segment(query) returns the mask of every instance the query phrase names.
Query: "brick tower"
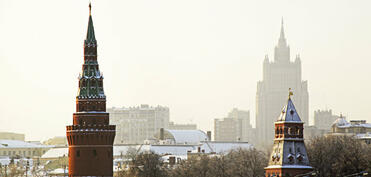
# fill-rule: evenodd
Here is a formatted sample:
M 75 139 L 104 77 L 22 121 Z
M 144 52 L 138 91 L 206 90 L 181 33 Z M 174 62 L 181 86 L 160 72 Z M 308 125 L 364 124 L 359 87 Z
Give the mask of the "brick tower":
M 86 176 L 102 176 L 106 177 L 113 176 L 113 143 L 115 135 L 115 125 L 109 125 L 109 115 L 106 111 L 106 97 L 103 88 L 103 76 L 99 70 L 99 66 L 97 60 L 97 40 L 96 42 L 91 12 L 91 4 L 89 4 L 89 18 L 87 36 L 84 42 L 84 63 L 82 66 L 82 72 L 78 78 L 79 84 L 78 94 L 76 98 L 76 113 L 73 114 L 73 125 L 67 126 L 67 131 L 66 131 L 69 147 L 69 177 Z
M 298 175 L 305 174 L 313 171 L 313 168 L 309 165 L 309 161 L 306 150 L 304 142 L 303 133 L 303 123 L 300 118 L 291 99 L 292 93 L 290 89 L 289 93 L 289 97 L 287 103 L 282 110 L 280 115 L 278 119 L 275 123 L 275 134 L 273 148 L 270 158 L 269 162 L 269 166 L 265 168 L 265 177 L 292 177 Z

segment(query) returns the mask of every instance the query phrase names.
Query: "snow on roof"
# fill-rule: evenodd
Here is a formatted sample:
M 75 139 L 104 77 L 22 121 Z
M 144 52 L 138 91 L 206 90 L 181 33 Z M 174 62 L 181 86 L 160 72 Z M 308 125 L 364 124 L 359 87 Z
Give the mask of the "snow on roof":
M 64 174 L 68 174 L 68 169 L 67 168 L 65 169 L 61 168 L 57 168 L 57 169 L 52 170 L 54 171 L 49 172 L 49 175 L 53 175 Z
M 337 118 L 333 124 L 334 125 L 335 125 L 340 128 L 358 127 L 371 128 L 371 124 L 369 123 L 359 123 L 353 124 L 348 122 L 345 118 L 341 116 L 340 118 L 339 116 L 338 120 Z
M 287 103 L 282 110 L 280 115 L 278 119 L 278 121 L 293 122 L 298 122 L 302 123 L 302 122 L 300 118 L 292 101 L 291 98 L 289 98 Z
M 50 145 L 46 145 L 31 143 L 18 140 L 0 140 L 0 148 L 51 148 L 55 146 Z
M 67 157 L 68 155 L 68 148 L 66 147 L 64 148 L 53 148 L 49 150 L 44 154 L 40 157 L 43 158 L 54 158 L 63 157 L 63 155 Z
M 169 158 L 171 157 L 175 157 L 175 160 L 178 161 L 178 158 L 182 160 L 187 160 L 187 155 L 165 155 L 160 158 L 165 162 L 169 162 Z
M 208 139 L 208 138 L 207 134 L 200 130 L 165 130 L 168 132 L 172 135 L 174 139 L 176 144 L 198 144 L 202 141 L 207 141 Z
M 284 168 L 290 168 L 305 169 L 313 169 L 313 167 L 304 165 L 282 165 L 284 166 L 278 165 L 271 165 L 265 168 L 265 169 Z
M 338 126 L 348 126 L 351 124 L 348 122 L 347 121 L 344 117 L 341 116 L 335 120 L 333 124 L 333 125 L 336 124 Z
M 234 149 L 238 149 L 240 148 L 245 149 L 249 149 L 253 147 L 252 145 L 246 142 L 226 142 L 208 141 L 204 141 L 200 147 L 201 149 L 205 151 L 205 153 L 209 153 L 214 152 L 218 154 L 228 153 L 230 151 Z
M 33 163 L 33 160 L 31 159 L 21 158 L 23 159 L 14 159 L 14 161 L 17 165 L 18 162 L 21 162 L 26 163 L 28 160 L 31 167 Z M 12 160 L 8 157 L 4 157 L 6 158 L 0 158 L 0 164 L 3 165 L 9 165 L 11 161 Z
M 175 155 L 186 155 L 187 153 L 187 151 L 191 151 L 195 149 L 195 146 L 187 145 L 131 145 L 127 146 L 114 146 L 113 148 L 114 154 L 112 155 L 117 156 L 125 155 L 128 151 L 130 148 L 134 148 L 138 153 L 147 152 L 153 152 L 160 155 L 168 154 Z
M 369 133 L 370 132 L 362 134 L 358 134 L 355 136 L 359 139 L 371 139 L 371 132 Z
M 182 155 L 187 155 L 187 151 L 191 151 L 195 149 L 195 147 L 193 146 L 189 146 L 171 145 L 147 145 L 147 146 L 142 148 L 143 151 L 150 151 L 160 155 L 168 154 L 181 156 Z

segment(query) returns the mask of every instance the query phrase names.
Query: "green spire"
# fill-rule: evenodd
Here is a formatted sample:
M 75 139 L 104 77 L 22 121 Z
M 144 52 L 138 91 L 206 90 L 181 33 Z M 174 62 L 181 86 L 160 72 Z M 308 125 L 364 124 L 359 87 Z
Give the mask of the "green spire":
M 96 42 L 94 29 L 93 22 L 91 14 L 91 3 L 89 3 L 89 17 L 88 28 L 86 40 L 86 43 Z

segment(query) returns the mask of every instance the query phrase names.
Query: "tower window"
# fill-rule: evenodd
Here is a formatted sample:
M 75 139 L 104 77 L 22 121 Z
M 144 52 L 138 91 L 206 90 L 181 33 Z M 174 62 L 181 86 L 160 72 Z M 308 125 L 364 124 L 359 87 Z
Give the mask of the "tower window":
M 78 157 L 80 157 L 80 150 L 77 150 L 76 155 Z
M 97 152 L 94 148 L 93 153 L 94 154 L 92 155 L 97 156 Z

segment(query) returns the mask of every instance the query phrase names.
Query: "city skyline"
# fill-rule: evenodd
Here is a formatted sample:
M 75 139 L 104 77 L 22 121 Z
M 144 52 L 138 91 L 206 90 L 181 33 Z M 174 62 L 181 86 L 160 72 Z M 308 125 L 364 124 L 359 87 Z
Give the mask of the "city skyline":
M 364 1 L 351 4 L 346 1 L 337 1 L 336 8 L 331 10 L 333 1 L 302 4 L 288 1 L 270 2 L 264 1 L 250 8 L 250 2 L 236 1 L 229 3 L 206 1 L 173 2 L 164 0 L 157 3 L 147 1 L 129 2 L 112 1 L 108 2 L 93 1 L 97 36 L 100 47 L 98 51 L 101 67 L 105 74 L 105 91 L 109 107 L 134 106 L 144 104 L 168 106 L 170 110 L 170 120 L 179 123 L 197 123 L 202 130 L 212 130 L 212 122 L 214 118 L 222 117 L 233 107 L 250 111 L 253 121 L 255 116 L 255 102 L 256 84 L 262 77 L 262 65 L 265 54 L 273 61 L 273 50 L 279 35 L 282 15 L 285 21 L 285 33 L 292 51 L 292 56 L 301 53 L 303 73 L 303 80 L 309 81 L 309 113 L 312 120 L 314 110 L 329 108 L 337 114 L 341 112 L 349 119 L 365 119 L 371 122 L 371 116 L 367 104 L 371 96 L 366 90 L 371 90 L 369 66 L 371 54 L 368 50 L 371 43 L 371 24 L 367 22 L 371 15 L 367 8 L 370 2 Z M 25 133 L 28 139 L 46 139 L 56 135 L 65 136 L 65 125 L 70 124 L 77 87 L 76 82 L 81 67 L 82 49 L 82 40 L 85 36 L 87 15 L 86 5 L 89 1 L 57 3 L 40 0 L 30 2 L 20 1 L 0 0 L 0 74 L 4 76 L 1 108 L 3 125 L 0 130 Z M 304 14 L 315 9 L 317 14 Z M 352 105 L 353 101 L 361 104 Z M 70 15 L 64 12 L 69 9 Z

